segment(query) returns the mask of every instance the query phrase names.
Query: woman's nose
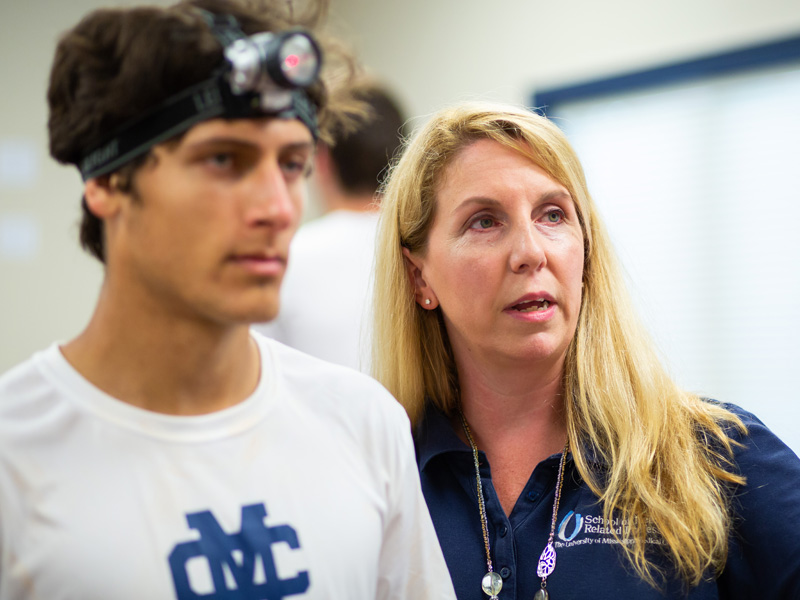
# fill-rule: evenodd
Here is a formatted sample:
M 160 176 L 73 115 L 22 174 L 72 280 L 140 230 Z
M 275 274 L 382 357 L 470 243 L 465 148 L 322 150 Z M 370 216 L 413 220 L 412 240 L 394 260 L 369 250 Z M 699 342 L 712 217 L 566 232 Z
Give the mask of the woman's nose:
M 510 268 L 515 272 L 523 272 L 527 270 L 535 271 L 543 267 L 546 263 L 546 255 L 541 235 L 536 229 L 535 225 L 530 222 L 516 227 L 511 240 L 512 245 L 510 255 Z

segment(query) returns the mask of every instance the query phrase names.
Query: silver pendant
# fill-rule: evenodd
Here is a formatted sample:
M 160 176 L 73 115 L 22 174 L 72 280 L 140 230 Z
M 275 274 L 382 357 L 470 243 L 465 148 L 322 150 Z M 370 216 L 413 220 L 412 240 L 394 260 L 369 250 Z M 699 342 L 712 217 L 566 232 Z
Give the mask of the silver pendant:
M 482 580 L 481 585 L 482 589 L 486 595 L 490 596 L 490 600 L 497 600 L 497 595 L 501 591 L 503 583 L 501 576 L 497 572 L 490 571 L 485 574 Z
M 540 588 L 536 593 L 533 600 L 549 600 L 549 595 L 545 588 Z

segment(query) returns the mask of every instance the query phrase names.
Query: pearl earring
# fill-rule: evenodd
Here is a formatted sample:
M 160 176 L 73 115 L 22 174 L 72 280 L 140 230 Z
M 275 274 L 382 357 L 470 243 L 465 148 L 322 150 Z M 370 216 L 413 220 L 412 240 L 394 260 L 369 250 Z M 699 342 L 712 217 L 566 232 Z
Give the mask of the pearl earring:
M 425 299 L 425 304 L 428 305 L 432 304 L 431 303 L 431 300 L 428 298 Z

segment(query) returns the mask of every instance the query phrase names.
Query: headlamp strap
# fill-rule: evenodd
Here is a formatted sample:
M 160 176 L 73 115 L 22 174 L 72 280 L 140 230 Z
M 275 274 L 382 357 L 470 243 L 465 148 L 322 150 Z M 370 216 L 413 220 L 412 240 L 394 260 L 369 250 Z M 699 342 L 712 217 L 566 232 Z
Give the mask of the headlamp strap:
M 106 143 L 83 158 L 79 166 L 84 181 L 114 171 L 129 161 L 145 153 L 150 147 L 163 142 L 203 121 L 222 116 L 230 118 L 251 116 L 257 108 L 260 102 L 258 94 L 233 95 L 226 84 L 221 84 L 220 78 L 213 78 L 195 85 L 174 96 L 155 110 L 125 127 Z
M 298 118 L 310 131 L 315 141 L 319 139 L 319 128 L 316 108 L 311 102 L 307 94 L 301 90 L 294 90 L 292 93 L 292 99 L 291 108 L 283 111 L 277 115 L 280 118 L 287 119 Z
M 200 122 L 218 117 L 231 118 L 247 118 L 272 114 L 281 118 L 296 118 L 306 125 L 316 141 L 319 135 L 316 109 L 304 89 L 291 90 L 291 104 L 277 113 L 266 111 L 262 105 L 262 94 L 270 92 L 264 90 L 233 94 L 225 74 L 230 65 L 226 62 L 208 79 L 172 96 L 149 113 L 117 130 L 111 139 L 82 158 L 78 166 L 84 181 L 110 173 L 148 151 L 150 147 L 168 140 Z M 198 10 L 224 48 L 239 39 L 247 37 L 241 29 L 237 20 L 232 15 L 218 15 L 198 8 Z
M 238 21 L 234 16 L 227 14 L 220 15 L 201 9 L 197 9 L 206 22 L 213 34 L 224 48 L 239 39 L 247 37 L 242 30 Z

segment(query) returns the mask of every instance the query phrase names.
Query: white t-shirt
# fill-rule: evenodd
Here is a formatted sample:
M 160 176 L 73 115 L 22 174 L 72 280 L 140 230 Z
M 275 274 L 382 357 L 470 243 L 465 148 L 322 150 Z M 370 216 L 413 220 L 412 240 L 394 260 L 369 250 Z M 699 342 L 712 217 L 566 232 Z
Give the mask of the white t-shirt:
M 311 355 L 367 372 L 369 368 L 371 281 L 378 214 L 374 211 L 368 212 L 336 210 L 304 225 L 296 234 L 290 247 L 288 267 L 281 289 L 281 303 L 279 313 L 275 321 L 254 326 L 260 332 Z
M 408 421 L 401 407 L 380 385 L 364 375 L 320 361 L 256 335 L 262 358 L 262 376 L 255 392 L 239 405 L 212 414 L 190 417 L 170 416 L 139 409 L 108 396 L 84 379 L 54 345 L 0 377 L 0 600 L 43 599 L 109 600 L 289 598 L 361 599 L 454 598 L 449 576 L 420 489 Z

